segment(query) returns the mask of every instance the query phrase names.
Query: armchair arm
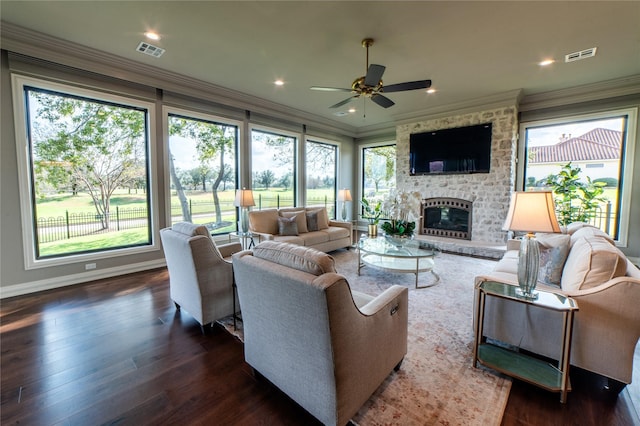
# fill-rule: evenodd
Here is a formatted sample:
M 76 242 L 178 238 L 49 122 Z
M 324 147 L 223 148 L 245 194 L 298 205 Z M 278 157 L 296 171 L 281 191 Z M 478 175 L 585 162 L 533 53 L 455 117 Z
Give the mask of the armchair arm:
M 347 229 L 351 232 L 352 232 L 352 223 L 350 222 L 345 222 L 333 220 L 329 220 L 329 226 L 339 227 Z
M 221 254 L 223 258 L 227 258 L 232 256 L 234 254 L 243 250 L 241 244 L 238 242 L 231 242 L 233 243 L 228 243 L 216 245 Z

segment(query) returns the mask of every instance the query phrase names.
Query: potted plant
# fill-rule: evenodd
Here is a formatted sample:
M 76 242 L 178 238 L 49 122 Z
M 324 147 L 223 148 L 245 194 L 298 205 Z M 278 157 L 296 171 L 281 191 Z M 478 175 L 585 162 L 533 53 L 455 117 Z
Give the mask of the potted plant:
M 412 239 L 416 225 L 416 220 L 420 216 L 415 214 L 419 210 L 421 203 L 420 193 L 416 192 L 398 191 L 392 190 L 385 199 L 382 207 L 384 211 L 388 213 L 389 220 L 383 223 L 380 228 L 385 232 L 385 237 L 396 246 L 401 246 L 406 241 Z
M 368 220 L 369 223 L 368 228 L 368 234 L 373 237 L 377 236 L 377 226 L 379 222 L 382 211 L 382 202 L 378 200 L 375 204 L 363 197 L 361 201 L 364 213 L 362 216 L 363 218 Z

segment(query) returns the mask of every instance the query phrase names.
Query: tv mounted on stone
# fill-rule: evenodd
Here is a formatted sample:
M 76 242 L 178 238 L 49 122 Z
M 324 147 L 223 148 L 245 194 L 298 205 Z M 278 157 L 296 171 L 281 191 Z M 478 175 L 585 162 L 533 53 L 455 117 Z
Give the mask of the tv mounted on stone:
M 492 133 L 492 122 L 478 125 L 429 131 L 410 135 L 410 175 L 450 174 L 489 173 L 490 168 Z

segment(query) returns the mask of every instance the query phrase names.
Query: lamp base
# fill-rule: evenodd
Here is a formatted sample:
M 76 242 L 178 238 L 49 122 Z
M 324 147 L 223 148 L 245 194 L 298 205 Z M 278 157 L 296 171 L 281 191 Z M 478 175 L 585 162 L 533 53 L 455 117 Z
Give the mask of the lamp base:
M 519 254 L 517 275 L 519 287 L 516 291 L 517 295 L 529 300 L 537 300 L 538 294 L 535 290 L 538 275 L 539 265 L 539 246 L 533 234 L 529 233 L 523 237 L 520 247 Z

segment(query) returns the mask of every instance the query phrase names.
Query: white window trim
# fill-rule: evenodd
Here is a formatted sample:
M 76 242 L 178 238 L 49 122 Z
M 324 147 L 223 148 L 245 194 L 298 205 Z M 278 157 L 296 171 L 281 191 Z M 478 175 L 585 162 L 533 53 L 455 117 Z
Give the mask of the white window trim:
M 156 139 L 155 130 L 155 104 L 140 100 L 48 81 L 12 73 L 12 87 L 18 170 L 18 174 L 22 229 L 24 266 L 26 270 L 92 261 L 141 253 L 146 253 L 159 250 L 159 234 L 157 229 L 158 213 L 156 195 L 156 151 L 153 143 Z M 33 225 L 34 212 L 31 197 L 32 183 L 29 162 L 29 148 L 27 133 L 26 102 L 24 98 L 24 86 L 54 91 L 120 104 L 143 108 L 148 111 L 148 152 L 149 184 L 151 240 L 151 245 L 106 250 L 101 252 L 72 254 L 54 258 L 36 259 L 36 251 L 33 243 L 35 239 Z
M 239 185 L 240 172 L 241 168 L 240 159 L 240 141 L 242 140 L 243 122 L 182 108 L 163 106 L 162 109 L 163 133 L 163 139 L 164 143 L 162 144 L 163 154 L 165 160 L 163 165 L 164 169 L 163 177 L 166 184 L 163 189 L 165 197 L 165 218 L 167 226 L 171 226 L 172 222 L 171 209 L 171 179 L 169 167 L 169 125 L 168 120 L 170 114 L 178 115 L 182 117 L 202 120 L 210 122 L 232 126 L 236 126 L 238 130 L 236 144 L 236 181 L 235 186 Z
M 618 238 L 615 242 L 618 247 L 628 247 L 628 242 L 631 201 L 636 139 L 636 134 L 638 126 L 638 108 L 625 108 L 614 110 L 584 114 L 569 115 L 558 118 L 521 122 L 519 132 L 517 175 L 516 184 L 518 188 L 524 188 L 525 149 L 527 128 L 538 127 L 588 120 L 613 118 L 626 115 L 628 119 L 627 124 L 625 150 L 623 154 L 625 161 L 622 165 L 623 169 L 622 182 L 622 190 L 619 195 L 620 199 L 619 226 Z

